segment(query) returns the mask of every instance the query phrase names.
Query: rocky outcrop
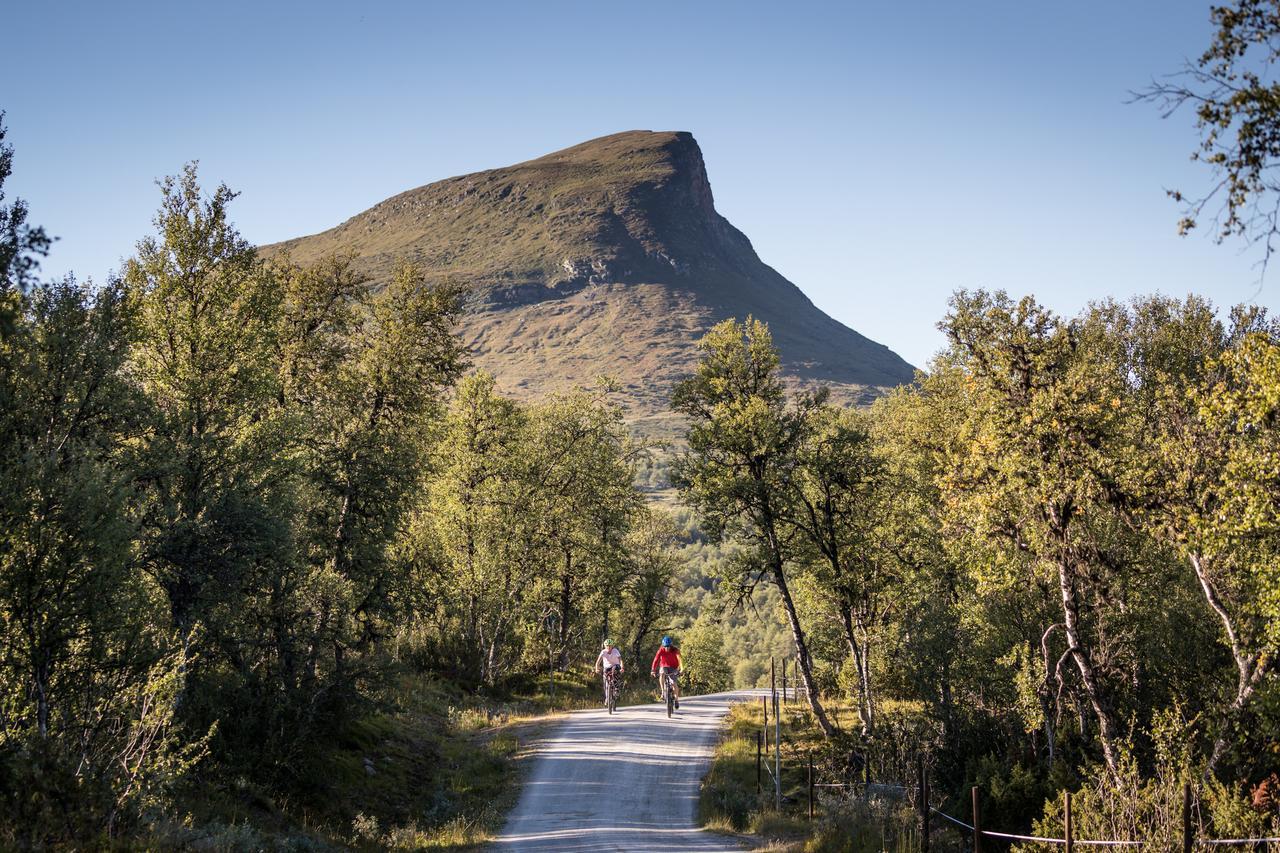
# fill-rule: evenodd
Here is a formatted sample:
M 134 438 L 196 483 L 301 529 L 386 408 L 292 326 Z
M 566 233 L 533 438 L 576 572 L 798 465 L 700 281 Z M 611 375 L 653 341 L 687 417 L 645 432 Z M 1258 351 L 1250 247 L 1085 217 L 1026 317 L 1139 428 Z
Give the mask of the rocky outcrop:
M 664 412 L 670 385 L 697 363 L 696 339 L 717 319 L 752 314 L 769 322 L 782 355 L 784 372 L 797 384 L 829 384 L 840 399 L 859 400 L 912 378 L 912 368 L 896 354 L 823 314 L 797 287 L 760 260 L 747 237 L 717 212 L 701 150 L 690 133 L 633 131 L 593 140 L 528 162 L 437 182 L 397 195 L 329 231 L 265 248 L 305 262 L 335 251 L 354 252 L 369 275 L 386 279 L 400 260 L 413 260 L 432 275 L 464 281 L 469 286 L 468 311 L 462 330 L 476 364 L 495 373 L 506 389 L 531 395 L 590 382 L 597 374 L 610 373 L 630 390 L 638 414 Z

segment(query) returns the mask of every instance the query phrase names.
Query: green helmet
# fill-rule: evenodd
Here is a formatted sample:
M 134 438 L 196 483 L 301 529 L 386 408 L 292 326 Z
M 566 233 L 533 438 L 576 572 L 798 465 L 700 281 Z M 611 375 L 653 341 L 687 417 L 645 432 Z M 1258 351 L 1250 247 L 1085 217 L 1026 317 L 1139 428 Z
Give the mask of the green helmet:
M 607 649 L 613 647 L 613 641 L 609 639 L 604 639 L 602 648 Z

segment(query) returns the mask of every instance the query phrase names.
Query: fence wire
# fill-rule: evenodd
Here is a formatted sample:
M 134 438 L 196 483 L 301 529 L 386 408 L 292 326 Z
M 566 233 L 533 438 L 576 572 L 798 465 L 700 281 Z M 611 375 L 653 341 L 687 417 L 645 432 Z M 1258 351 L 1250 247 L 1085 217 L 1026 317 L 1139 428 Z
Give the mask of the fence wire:
M 1280 836 L 1249 839 L 1193 839 L 1192 846 L 1240 846 L 1270 844 L 1280 844 Z M 876 788 L 910 792 L 916 788 L 896 784 L 863 782 L 853 783 L 814 783 L 809 787 L 833 789 L 862 788 L 866 794 Z M 1067 839 L 1025 835 L 984 830 L 979 830 L 982 836 L 1005 840 L 1047 844 L 1066 845 Z M 808 690 L 797 685 L 788 685 L 788 688 L 777 689 L 772 695 L 774 714 L 780 714 L 788 703 L 786 695 L 791 694 L 793 702 L 800 702 L 802 693 L 807 699 Z M 1149 842 L 1137 840 L 1104 840 L 1072 839 L 1072 845 L 1099 847 L 1139 847 L 1148 846 Z M 970 833 L 975 832 L 975 827 L 930 805 L 929 812 Z M 768 771 L 770 778 L 774 779 L 773 768 L 765 761 L 762 766 Z M 790 738 L 784 735 L 781 741 L 793 746 Z

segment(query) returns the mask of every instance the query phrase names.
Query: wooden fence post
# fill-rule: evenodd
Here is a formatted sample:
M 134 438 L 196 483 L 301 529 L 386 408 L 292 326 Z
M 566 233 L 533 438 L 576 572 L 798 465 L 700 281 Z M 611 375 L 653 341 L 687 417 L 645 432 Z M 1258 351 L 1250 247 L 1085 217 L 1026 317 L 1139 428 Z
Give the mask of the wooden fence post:
M 773 697 L 774 735 L 774 770 L 775 802 L 775 811 L 781 814 L 781 790 L 780 767 L 780 742 L 781 738 L 780 719 L 780 710 L 776 692 Z
M 1184 853 L 1190 853 L 1194 844 L 1194 834 L 1192 824 L 1192 804 L 1191 787 L 1190 782 L 1185 782 L 1183 793 L 1183 837 L 1182 848 Z
M 1072 813 L 1072 793 L 1068 790 L 1064 792 L 1064 824 L 1065 846 L 1066 853 L 1073 853 L 1074 845 L 1074 839 Z
M 917 754 L 918 791 L 921 825 L 921 853 L 928 853 L 929 849 L 930 813 L 928 779 L 924 764 L 923 756 Z
M 979 788 L 975 785 L 971 790 L 973 830 L 973 853 L 981 853 L 981 821 L 979 795 Z
M 782 701 L 783 705 L 788 704 L 788 689 L 787 666 L 787 658 L 784 657 L 781 662 L 782 666 L 781 681 L 782 679 Z
M 768 746 L 769 709 L 768 697 L 761 696 L 761 700 L 763 712 L 764 740 L 764 747 L 767 752 Z
M 814 815 L 814 767 L 812 753 L 810 750 L 808 761 L 808 819 L 812 822 Z
M 760 788 L 760 757 L 764 752 L 764 746 L 758 730 L 755 734 L 755 792 L 757 796 L 763 788 Z

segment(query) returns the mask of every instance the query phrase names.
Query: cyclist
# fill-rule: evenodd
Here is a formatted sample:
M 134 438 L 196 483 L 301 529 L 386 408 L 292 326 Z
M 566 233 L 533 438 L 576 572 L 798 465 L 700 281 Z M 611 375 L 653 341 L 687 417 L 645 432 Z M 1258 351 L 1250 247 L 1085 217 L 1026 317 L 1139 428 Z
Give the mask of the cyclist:
M 596 660 L 594 670 L 597 674 L 603 672 L 604 680 L 603 684 L 604 692 L 605 706 L 608 707 L 608 682 L 610 671 L 616 667 L 619 674 L 625 671 L 620 651 L 611 639 L 606 639 Z
M 681 664 L 680 652 L 678 647 L 674 646 L 672 638 L 668 636 L 664 636 L 651 665 L 651 676 L 665 677 L 668 672 L 675 676 L 672 686 L 674 693 L 674 707 L 679 709 L 679 684 L 678 680 Z

